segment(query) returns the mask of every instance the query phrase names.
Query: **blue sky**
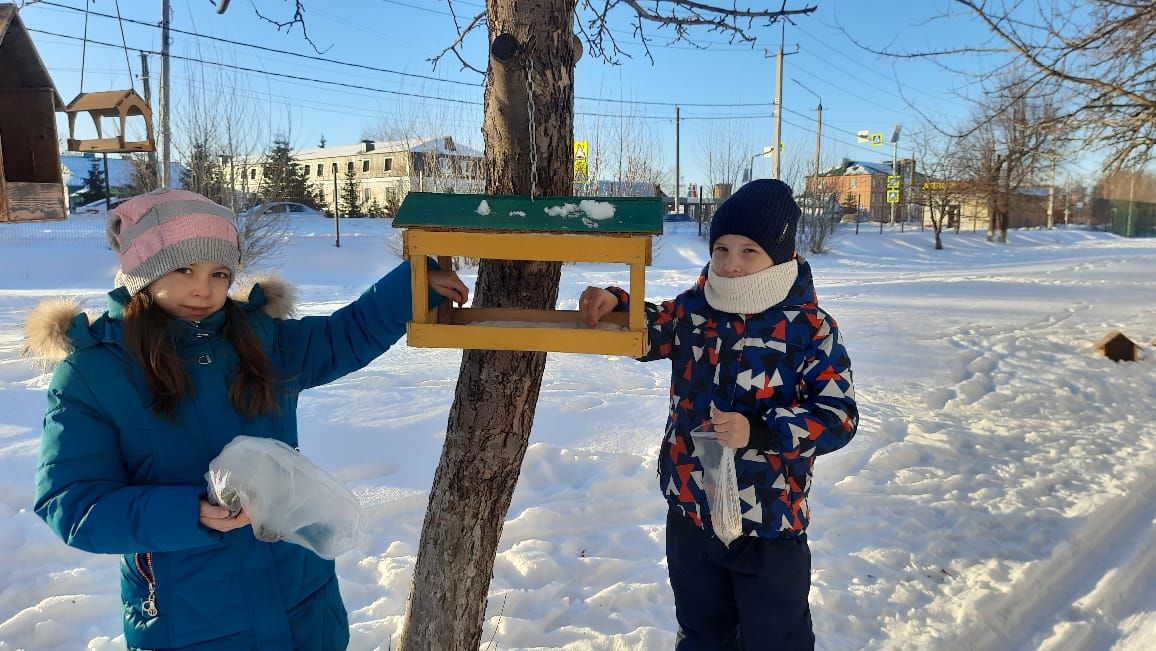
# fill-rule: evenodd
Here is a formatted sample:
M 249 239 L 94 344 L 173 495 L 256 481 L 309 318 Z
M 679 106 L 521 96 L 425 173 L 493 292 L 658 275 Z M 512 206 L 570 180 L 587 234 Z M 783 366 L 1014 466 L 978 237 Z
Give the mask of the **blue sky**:
M 217 15 L 208 0 L 173 0 L 173 29 L 188 33 L 173 33 L 172 54 L 253 69 L 228 73 L 235 80 L 222 89 L 217 69 L 178 59 L 172 63 L 173 94 L 177 113 L 192 82 L 229 101 L 254 103 L 266 117 L 269 132 L 290 132 L 295 147 L 314 147 L 323 136 L 330 145 L 357 142 L 368 127 L 426 121 L 464 143 L 481 149 L 482 79 L 448 55 L 434 69 L 429 61 L 454 40 L 454 24 L 444 1 L 426 0 L 307 0 L 309 34 L 323 52 L 316 54 L 295 27 L 288 35 L 256 17 L 251 2 L 233 2 L 227 14 Z M 784 162 L 794 153 L 813 161 L 816 94 L 823 99 L 823 163 L 845 158 L 890 160 L 890 145 L 876 148 L 857 143 L 855 133 L 864 129 L 889 135 L 895 124 L 902 124 L 906 135 L 924 126 L 924 114 L 945 125 L 966 117 L 969 108 L 960 96 L 973 91 L 967 81 L 925 61 L 884 61 L 854 45 L 841 28 L 862 42 L 917 50 L 985 39 L 985 32 L 966 17 L 927 22 L 952 8 L 948 0 L 871 2 L 818 2 L 815 13 L 798 17 L 786 29 L 783 96 Z M 774 51 L 779 42 L 779 26 L 755 30 L 768 51 L 730 43 L 720 33 L 698 32 L 699 49 L 684 43 L 668 44 L 670 39 L 651 27 L 653 64 L 630 29 L 627 11 L 618 11 L 615 35 L 632 56 L 616 67 L 585 55 L 577 69 L 577 139 L 617 121 L 652 142 L 661 168 L 674 169 L 674 105 L 681 105 L 681 182 L 707 182 L 702 153 L 704 139 L 721 130 L 736 133 L 753 158 L 773 141 Z M 159 0 L 122 0 L 120 15 L 149 25 L 122 23 L 130 53 L 127 64 L 118 21 L 93 15 L 89 17 L 84 90 L 123 88 L 129 83 L 127 67 L 140 74 L 139 49 L 160 50 Z M 65 38 L 34 31 L 32 37 L 66 102 L 79 91 L 84 20 L 83 6 L 82 0 L 51 0 L 26 7 L 20 14 L 28 28 L 73 37 Z M 469 63 L 485 68 L 484 29 L 463 47 Z M 393 71 L 369 70 L 245 47 L 226 40 Z M 462 22 L 484 9 L 483 0 L 453 0 Z M 255 0 L 270 17 L 284 17 L 290 5 L 278 0 Z M 115 0 L 95 0 L 91 11 L 116 15 Z M 755 176 L 770 176 L 771 159 L 754 159 Z M 343 83 L 345 87 L 263 74 L 259 71 Z M 160 60 L 150 59 L 155 94 Z M 899 155 L 909 155 L 910 139 L 900 138 Z

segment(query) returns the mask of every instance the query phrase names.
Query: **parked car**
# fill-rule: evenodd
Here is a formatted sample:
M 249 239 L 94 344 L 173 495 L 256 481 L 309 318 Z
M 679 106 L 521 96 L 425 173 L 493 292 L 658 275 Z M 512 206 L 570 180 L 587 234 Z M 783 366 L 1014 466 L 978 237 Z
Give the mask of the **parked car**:
M 304 204 L 293 202 L 271 202 L 260 204 L 242 212 L 238 216 L 245 217 L 267 213 L 271 213 L 284 216 L 290 218 L 322 218 L 325 216 L 323 212 L 317 209 Z
M 102 199 L 73 208 L 72 214 L 79 216 L 105 216 L 107 210 L 106 199 Z M 129 199 L 129 197 L 116 197 L 107 201 L 111 208 L 115 208 Z
M 664 216 L 663 221 L 668 222 L 688 222 L 693 221 L 688 214 L 682 213 L 666 213 Z

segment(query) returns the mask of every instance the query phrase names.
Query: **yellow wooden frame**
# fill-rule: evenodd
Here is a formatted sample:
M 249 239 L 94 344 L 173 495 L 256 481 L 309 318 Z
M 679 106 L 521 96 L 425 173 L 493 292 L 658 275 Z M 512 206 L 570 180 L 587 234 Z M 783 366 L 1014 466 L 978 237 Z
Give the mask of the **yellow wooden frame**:
M 408 324 L 407 341 L 410 346 L 421 347 L 610 354 L 636 357 L 645 354 L 647 345 L 644 306 L 644 267 L 651 263 L 651 239 L 648 235 L 568 234 L 518 232 L 513 233 L 431 230 L 408 227 L 403 234 L 403 254 L 412 266 L 413 321 Z M 611 313 L 601 321 L 627 328 L 623 330 L 590 329 L 541 326 L 523 327 L 495 325 L 470 325 L 482 322 L 578 323 L 579 313 L 573 310 L 538 310 L 495 308 L 454 308 L 449 301 L 436 310 L 429 310 L 427 269 L 424 259 L 436 255 L 442 268 L 449 268 L 453 256 L 509 260 L 621 263 L 629 264 L 631 301 L 628 313 Z

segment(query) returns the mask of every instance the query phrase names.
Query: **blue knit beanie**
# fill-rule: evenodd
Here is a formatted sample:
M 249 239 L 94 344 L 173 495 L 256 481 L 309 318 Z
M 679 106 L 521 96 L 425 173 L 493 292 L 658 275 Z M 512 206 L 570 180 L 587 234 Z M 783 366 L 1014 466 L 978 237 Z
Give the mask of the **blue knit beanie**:
M 758 179 L 744 185 L 718 207 L 712 218 L 709 234 L 709 246 L 712 251 L 716 240 L 723 235 L 741 235 L 753 240 L 770 256 L 775 264 L 787 262 L 795 257 L 795 240 L 796 228 L 801 212 L 793 197 L 791 187 L 776 179 Z

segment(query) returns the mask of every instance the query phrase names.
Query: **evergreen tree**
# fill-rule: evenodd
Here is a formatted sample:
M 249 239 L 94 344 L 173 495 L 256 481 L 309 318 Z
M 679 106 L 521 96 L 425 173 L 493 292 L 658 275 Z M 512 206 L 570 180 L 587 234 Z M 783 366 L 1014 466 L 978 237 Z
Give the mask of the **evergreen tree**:
M 77 194 L 76 201 L 77 205 L 85 205 L 106 197 L 105 186 L 105 176 L 99 161 L 94 159 L 88 171 L 85 181 L 84 188 Z
M 360 184 L 356 177 L 356 173 L 351 169 L 347 168 L 340 191 L 340 197 L 339 202 L 343 215 L 349 217 L 360 217 L 364 216 L 362 209 L 360 197 Z
M 180 181 L 183 188 L 190 191 L 198 193 L 213 201 L 226 206 L 228 201 L 224 191 L 224 181 L 218 161 L 212 154 L 208 143 L 204 141 L 193 142 L 189 157 L 180 173 Z
M 323 207 L 304 175 L 304 168 L 298 163 L 293 155 L 287 140 L 282 137 L 274 138 L 272 146 L 266 153 L 260 181 L 259 193 L 265 202 L 280 201 L 291 201 L 305 204 L 317 208 Z
M 383 207 L 385 214 L 384 216 L 391 217 L 395 216 L 400 206 L 400 203 L 396 193 L 392 192 L 387 192 L 386 199 L 382 207 Z
M 364 207 L 365 216 L 372 218 L 382 218 L 389 217 L 385 207 L 373 197 Z

